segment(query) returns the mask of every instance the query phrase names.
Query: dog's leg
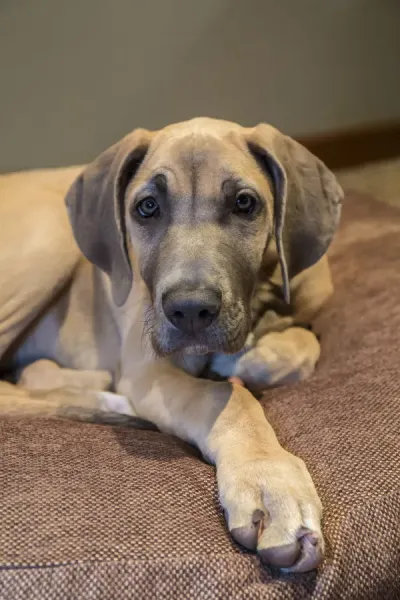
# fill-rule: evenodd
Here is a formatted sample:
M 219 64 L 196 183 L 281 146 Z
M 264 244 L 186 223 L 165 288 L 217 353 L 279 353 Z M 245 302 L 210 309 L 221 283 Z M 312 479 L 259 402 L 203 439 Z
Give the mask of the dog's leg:
M 106 391 L 110 389 L 112 384 L 112 374 L 106 371 L 79 370 L 60 368 L 55 362 L 43 359 L 34 362 L 23 369 L 19 375 L 17 382 L 19 386 L 23 387 L 30 390 L 52 390 L 69 387 L 100 391 Z
M 301 327 L 290 327 L 284 331 L 269 333 L 260 338 L 254 347 L 241 354 L 233 356 L 223 355 L 215 355 L 211 367 L 211 372 L 223 377 L 237 377 L 243 381 L 246 386 L 254 392 L 260 392 L 271 386 L 293 383 L 308 378 L 313 372 L 320 355 L 320 345 L 314 333 Z
M 137 428 L 152 429 L 156 428 L 153 424 L 136 417 L 129 401 L 124 396 L 106 391 L 93 390 L 71 386 L 54 389 L 30 389 L 0 381 L 0 414 L 7 417 L 30 418 L 64 419 L 94 423 L 99 423 L 117 425 L 125 425 Z
M 53 418 L 66 418 L 74 420 L 112 424 L 126 424 L 137 427 L 137 423 L 132 419 L 135 415 L 131 405 L 124 396 L 109 391 L 112 383 L 112 375 L 106 371 L 81 371 L 61 368 L 54 362 L 47 360 L 40 360 L 33 363 L 21 371 L 16 386 L 2 382 L 0 386 L 0 413 L 12 415 Z
M 0 272 L 1 276 L 0 297 L 0 358 L 23 331 L 41 312 L 67 282 L 79 260 L 81 255 L 73 238 L 63 200 L 63 189 L 58 190 L 54 181 L 40 183 L 34 173 L 0 177 L 0 213 L 1 233 Z M 73 171 L 70 176 L 72 181 Z
M 303 461 L 281 447 L 258 401 L 243 387 L 226 382 L 215 382 L 194 378 L 175 368 L 167 360 L 157 360 L 134 374 L 125 372 L 118 390 L 131 398 L 135 411 L 139 416 L 156 424 L 160 430 L 177 436 L 197 446 L 211 463 L 216 465 L 220 500 L 226 515 L 229 529 L 234 539 L 247 548 L 258 551 L 263 560 L 272 565 L 295 572 L 311 570 L 320 564 L 323 552 L 323 540 L 320 527 L 321 504 L 311 478 Z

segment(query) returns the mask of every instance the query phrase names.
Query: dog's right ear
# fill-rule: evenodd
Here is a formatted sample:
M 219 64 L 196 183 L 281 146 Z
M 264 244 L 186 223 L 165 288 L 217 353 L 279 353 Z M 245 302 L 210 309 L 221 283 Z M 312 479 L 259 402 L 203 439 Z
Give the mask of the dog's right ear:
M 134 131 L 102 154 L 82 172 L 67 193 L 66 204 L 75 239 L 84 256 L 108 275 L 112 284 L 113 298 L 118 307 L 125 302 L 132 286 L 133 276 L 128 254 L 124 214 L 125 194 L 127 186 L 137 171 L 147 152 L 154 133 L 140 129 Z

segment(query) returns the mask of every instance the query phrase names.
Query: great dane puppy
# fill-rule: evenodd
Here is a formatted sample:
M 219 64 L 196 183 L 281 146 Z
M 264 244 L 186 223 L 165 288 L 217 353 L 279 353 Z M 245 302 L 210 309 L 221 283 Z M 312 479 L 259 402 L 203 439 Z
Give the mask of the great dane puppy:
M 302 146 L 266 124 L 247 129 L 233 123 L 203 118 L 169 126 L 155 133 L 141 129 L 132 132 L 86 167 L 12 174 L 0 178 L 0 220 L 2 227 L 0 262 L 0 354 L 3 368 L 19 373 L 17 384 L 0 383 L 1 411 L 76 417 L 122 421 L 128 416 L 142 419 L 197 446 L 207 460 L 216 465 L 220 500 L 233 538 L 270 564 L 294 572 L 313 570 L 322 559 L 321 504 L 304 462 L 281 447 L 254 394 L 269 386 L 304 378 L 312 372 L 319 355 L 319 342 L 306 326 L 331 294 L 332 286 L 325 254 L 339 221 L 342 192 L 332 173 Z

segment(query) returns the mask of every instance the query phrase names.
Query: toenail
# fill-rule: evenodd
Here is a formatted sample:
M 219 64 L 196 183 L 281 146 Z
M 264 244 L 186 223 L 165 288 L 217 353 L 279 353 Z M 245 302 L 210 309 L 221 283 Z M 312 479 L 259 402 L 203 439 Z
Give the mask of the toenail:
M 315 534 L 305 535 L 300 541 L 301 543 L 301 554 L 299 560 L 289 568 L 283 570 L 293 573 L 298 573 L 307 572 L 317 568 L 322 563 L 323 555 L 322 546 Z
M 314 546 L 317 546 L 319 542 L 319 539 L 317 535 L 313 533 L 311 533 L 305 536 L 310 543 Z
M 260 558 L 261 556 L 262 561 L 276 567 L 291 567 L 295 563 L 299 556 L 300 552 L 300 545 L 297 541 L 292 544 L 289 544 L 281 546 L 268 548 L 259 550 Z

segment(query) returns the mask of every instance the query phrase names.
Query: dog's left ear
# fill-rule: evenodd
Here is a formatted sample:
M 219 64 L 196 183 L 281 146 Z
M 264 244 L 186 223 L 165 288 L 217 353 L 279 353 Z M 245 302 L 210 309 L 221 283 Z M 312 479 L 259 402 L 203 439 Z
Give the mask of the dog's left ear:
M 316 263 L 325 253 L 337 228 L 340 217 L 343 192 L 332 172 L 316 157 L 294 140 L 270 126 L 262 124 L 247 131 L 246 139 L 249 149 L 272 179 L 274 190 L 274 233 L 282 273 L 285 301 L 290 302 L 289 280 L 297 274 Z
M 74 235 L 80 249 L 87 259 L 109 275 L 112 285 L 113 298 L 118 307 L 125 302 L 132 286 L 133 276 L 128 254 L 124 214 L 126 189 L 130 181 L 135 175 L 145 157 L 154 133 L 143 129 L 137 129 L 104 152 L 84 170 L 71 187 L 66 197 L 67 208 Z

